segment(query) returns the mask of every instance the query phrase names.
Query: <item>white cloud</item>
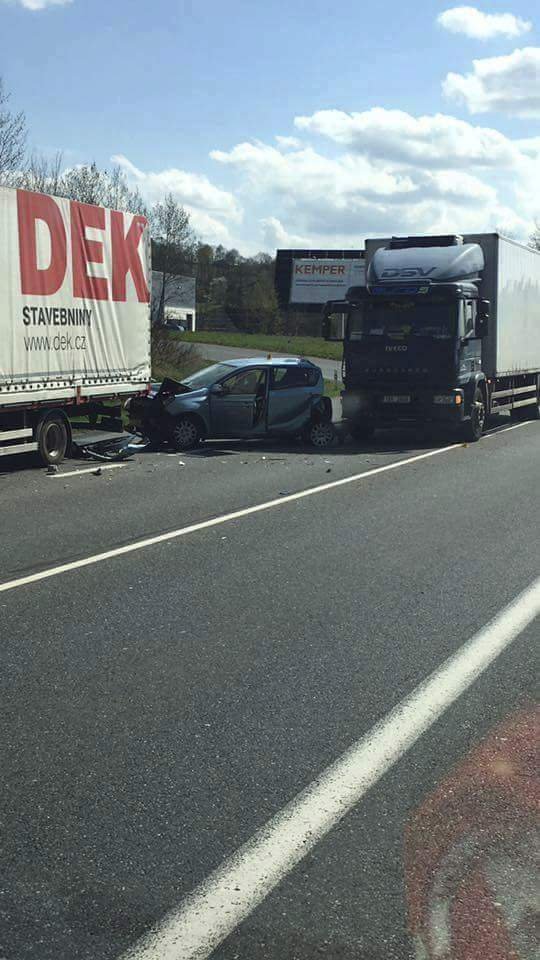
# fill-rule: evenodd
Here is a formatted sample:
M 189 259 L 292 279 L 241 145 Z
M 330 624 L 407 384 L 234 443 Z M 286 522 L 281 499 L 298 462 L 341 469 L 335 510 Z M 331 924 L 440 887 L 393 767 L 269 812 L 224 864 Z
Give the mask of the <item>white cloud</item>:
M 291 136 L 284 136 L 276 135 L 275 139 L 278 144 L 281 148 L 285 150 L 292 149 L 300 149 L 302 146 L 302 142 L 298 138 Z
M 540 160 L 540 136 L 526 138 L 514 141 L 514 145 L 523 155 Z
M 443 91 L 446 96 L 464 103 L 472 115 L 490 111 L 499 111 L 521 117 L 540 117 L 540 47 L 529 47 L 515 50 L 512 54 L 496 57 L 473 60 L 473 71 L 467 74 L 448 73 L 443 85 Z
M 237 171 L 245 207 L 262 206 L 273 213 L 259 218 L 262 239 L 267 249 L 283 246 L 358 246 L 367 235 L 384 235 L 389 233 L 468 232 L 490 230 L 503 223 L 513 225 L 513 230 L 526 238 L 530 227 L 529 220 L 500 199 L 496 183 L 490 180 L 499 173 L 488 168 L 490 181 L 462 169 L 461 154 L 455 151 L 446 161 L 446 169 L 433 168 L 432 155 L 440 156 L 435 123 L 424 150 L 427 161 L 422 165 L 420 152 L 412 151 L 413 162 L 397 161 L 394 141 L 390 138 L 388 159 L 373 159 L 360 153 L 355 140 L 355 153 L 345 152 L 336 157 L 325 156 L 311 147 L 284 154 L 272 146 L 261 142 L 239 143 L 229 151 L 213 151 L 213 159 Z M 518 180 L 519 164 L 529 162 L 525 155 L 501 134 L 499 144 L 500 157 Z M 385 121 L 386 111 L 379 111 Z
M 396 174 L 371 164 L 369 160 L 361 156 L 345 155 L 337 159 L 326 157 L 309 147 L 290 153 L 283 154 L 273 146 L 258 142 L 246 142 L 236 145 L 230 152 L 213 151 L 210 156 L 218 162 L 231 166 L 242 172 L 252 185 L 263 190 L 270 188 L 288 197 L 292 192 L 308 201 L 311 196 L 317 196 L 323 191 L 333 198 L 333 202 L 338 206 L 345 206 L 361 187 L 370 196 L 386 196 L 411 191 L 414 187 L 408 175 Z
M 298 129 L 325 136 L 336 143 L 373 158 L 382 159 L 392 163 L 418 165 L 423 167 L 488 166 L 506 165 L 513 162 L 515 152 L 509 140 L 496 130 L 478 127 L 449 115 L 439 114 L 415 117 L 403 111 L 376 107 L 361 113 L 348 113 L 337 110 L 322 110 L 310 116 L 297 117 L 294 122 Z
M 31 11 L 39 11 L 51 6 L 62 6 L 67 5 L 73 2 L 73 0 L 4 0 L 5 3 L 17 2 L 24 8 Z
M 280 248 L 309 247 L 311 242 L 306 238 L 288 232 L 278 218 L 271 216 L 270 217 L 261 219 L 260 223 L 263 231 L 262 236 L 265 249 L 273 250 Z
M 197 234 L 209 242 L 226 244 L 231 243 L 230 227 L 241 222 L 243 214 L 240 204 L 232 193 L 214 185 L 206 176 L 172 168 L 156 172 L 144 172 L 131 163 L 127 158 L 121 155 L 112 156 L 112 161 L 120 166 L 130 184 L 137 187 L 145 200 L 151 205 L 169 193 L 189 211 L 192 225 Z
M 218 186 L 214 178 L 175 168 L 158 171 L 142 171 L 124 157 L 116 157 L 131 184 L 137 186 L 150 204 L 170 191 L 189 210 L 195 230 L 206 241 L 236 247 L 245 253 L 287 247 L 357 248 L 366 237 L 399 233 L 482 232 L 502 228 L 525 240 L 532 231 L 534 217 L 540 215 L 540 195 L 537 184 L 540 138 L 533 136 L 513 141 L 497 130 L 443 114 L 416 116 L 400 111 L 376 108 L 355 114 L 329 109 L 296 119 L 296 129 L 310 134 L 310 146 L 295 137 L 275 137 L 273 142 L 245 141 L 210 153 L 228 187 Z
M 473 39 L 486 40 L 502 36 L 510 38 L 520 36 L 532 29 L 532 24 L 510 13 L 485 13 L 472 6 L 459 6 L 445 10 L 438 15 L 437 22 L 445 29 L 456 34 L 462 34 Z

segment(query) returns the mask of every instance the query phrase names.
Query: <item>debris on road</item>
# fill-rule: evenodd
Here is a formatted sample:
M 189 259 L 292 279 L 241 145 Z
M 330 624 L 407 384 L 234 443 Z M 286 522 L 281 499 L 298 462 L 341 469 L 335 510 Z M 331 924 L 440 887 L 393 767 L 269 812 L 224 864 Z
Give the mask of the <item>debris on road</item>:
M 124 434 L 102 438 L 98 436 L 89 440 L 87 435 L 81 442 L 74 438 L 73 445 L 75 450 L 82 458 L 107 462 L 113 462 L 127 459 L 138 453 L 148 450 L 149 444 L 141 441 L 133 434 L 124 432 Z

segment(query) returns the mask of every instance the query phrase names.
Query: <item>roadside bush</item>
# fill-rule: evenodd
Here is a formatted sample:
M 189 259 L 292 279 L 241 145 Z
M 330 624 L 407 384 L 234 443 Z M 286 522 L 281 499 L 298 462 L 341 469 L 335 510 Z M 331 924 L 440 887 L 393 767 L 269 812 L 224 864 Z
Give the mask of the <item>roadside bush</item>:
M 152 372 L 152 378 L 159 380 L 168 377 L 175 379 L 181 379 L 197 371 L 207 364 L 201 356 L 196 347 L 180 339 L 169 331 L 159 327 L 153 327 L 152 332 L 151 352 Z

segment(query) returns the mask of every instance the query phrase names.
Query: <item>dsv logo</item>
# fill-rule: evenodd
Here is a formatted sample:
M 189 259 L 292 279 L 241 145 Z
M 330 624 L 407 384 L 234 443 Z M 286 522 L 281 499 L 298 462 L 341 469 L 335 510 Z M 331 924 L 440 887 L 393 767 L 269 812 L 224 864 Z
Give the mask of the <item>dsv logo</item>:
M 405 345 L 387 345 L 385 348 L 386 352 L 404 352 L 408 350 L 408 347 Z
M 406 268 L 388 268 L 383 271 L 381 275 L 381 279 L 411 278 L 427 278 L 435 271 L 435 267 L 424 269 L 421 267 L 408 267 Z

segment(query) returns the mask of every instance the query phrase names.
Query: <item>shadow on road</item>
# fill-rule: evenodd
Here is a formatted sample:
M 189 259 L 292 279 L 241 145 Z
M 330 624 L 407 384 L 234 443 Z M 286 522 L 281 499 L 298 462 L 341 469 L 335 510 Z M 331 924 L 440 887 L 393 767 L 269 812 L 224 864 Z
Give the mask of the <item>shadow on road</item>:
M 368 442 L 358 442 L 349 435 L 344 422 L 337 422 L 336 426 L 337 436 L 333 445 L 325 448 L 318 448 L 302 442 L 288 439 L 232 440 L 211 440 L 203 442 L 198 449 L 173 454 L 183 458 L 204 459 L 231 457 L 257 452 L 262 455 L 291 454 L 300 454 L 313 458 L 333 459 L 357 455 L 384 454 L 411 454 L 439 447 L 449 446 L 461 440 L 460 436 L 447 433 L 434 426 L 404 426 L 378 430 L 374 439 Z M 19 473 L 36 472 L 47 472 L 35 454 L 30 454 L 0 458 L 0 479 Z M 490 436 L 512 425 L 509 415 L 499 415 L 492 418 L 486 436 Z M 93 465 L 91 460 L 74 457 L 68 461 L 76 467 Z M 172 448 L 163 445 L 159 452 L 172 454 Z M 147 452 L 155 454 L 156 450 Z

